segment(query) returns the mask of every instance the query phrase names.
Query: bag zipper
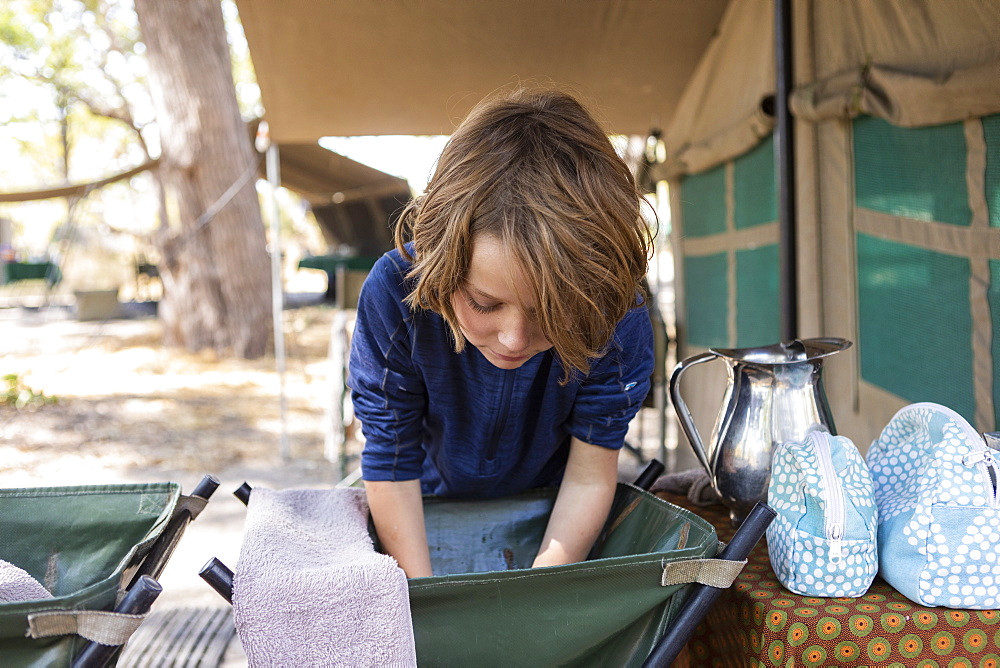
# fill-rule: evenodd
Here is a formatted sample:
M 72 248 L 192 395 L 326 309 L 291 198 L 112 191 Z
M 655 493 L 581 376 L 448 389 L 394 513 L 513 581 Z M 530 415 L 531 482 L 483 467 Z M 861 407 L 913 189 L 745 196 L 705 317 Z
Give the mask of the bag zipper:
M 839 562 L 843 555 L 843 549 L 842 540 L 844 536 L 844 527 L 846 520 L 846 507 L 843 490 L 840 479 L 837 475 L 832 458 L 832 449 L 829 432 L 815 431 L 810 434 L 816 455 L 823 484 L 823 490 L 828 492 L 825 516 L 825 532 L 827 540 L 830 541 L 830 558 L 833 563 Z
M 918 402 L 901 409 L 899 413 L 908 412 L 912 409 L 927 409 L 945 413 L 956 423 L 967 437 L 973 451 L 962 456 L 962 464 L 968 467 L 973 464 L 978 464 L 978 468 L 988 490 L 992 489 L 991 502 L 994 507 L 1000 506 L 1000 464 L 994 456 L 992 449 L 987 446 L 984 437 L 973 428 L 964 417 L 949 407 L 931 402 Z
M 967 467 L 973 464 L 978 464 L 981 471 L 986 477 L 993 489 L 992 499 L 994 506 L 998 505 L 998 473 L 1000 473 L 1000 466 L 989 450 L 984 451 L 974 451 L 963 456 L 962 463 Z

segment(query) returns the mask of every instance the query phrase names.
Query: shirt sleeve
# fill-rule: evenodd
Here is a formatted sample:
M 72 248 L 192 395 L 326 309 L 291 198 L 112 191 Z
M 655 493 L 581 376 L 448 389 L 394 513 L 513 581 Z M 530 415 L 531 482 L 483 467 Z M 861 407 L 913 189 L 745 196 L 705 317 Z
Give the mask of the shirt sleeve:
M 630 422 L 637 413 L 649 391 L 654 362 L 653 337 L 652 325 L 646 306 L 642 305 L 629 311 L 618 325 L 605 355 L 593 363 L 590 372 L 582 382 L 568 422 L 568 428 L 571 435 L 589 444 L 616 449 L 622 447 Z
M 412 363 L 410 329 L 413 325 L 413 314 L 402 300 L 406 293 L 401 260 L 387 254 L 376 263 L 365 282 L 361 291 L 350 356 L 348 385 L 352 391 L 352 400 L 356 416 L 360 419 L 365 442 L 361 458 L 362 478 L 374 481 L 400 481 L 420 478 L 424 459 L 422 444 L 422 423 L 427 403 L 425 385 Z

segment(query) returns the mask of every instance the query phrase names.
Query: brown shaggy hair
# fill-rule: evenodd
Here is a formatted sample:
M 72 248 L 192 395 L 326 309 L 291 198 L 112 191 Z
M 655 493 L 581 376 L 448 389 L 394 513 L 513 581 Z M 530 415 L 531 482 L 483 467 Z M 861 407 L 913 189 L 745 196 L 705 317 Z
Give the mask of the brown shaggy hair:
M 566 383 L 574 372 L 587 374 L 592 360 L 603 354 L 618 322 L 635 306 L 652 248 L 652 233 L 640 213 L 644 201 L 627 166 L 619 157 L 602 128 L 573 97 L 559 91 L 522 89 L 487 99 L 476 106 L 447 142 L 424 195 L 408 204 L 395 231 L 396 248 L 413 263 L 409 276 L 416 284 L 406 300 L 412 308 L 429 309 L 442 315 L 454 333 L 456 353 L 466 346 L 450 298 L 466 281 L 474 241 L 478 235 L 491 235 L 500 242 L 529 279 L 540 328 L 562 362 Z M 413 257 L 403 246 L 410 234 L 413 241 Z

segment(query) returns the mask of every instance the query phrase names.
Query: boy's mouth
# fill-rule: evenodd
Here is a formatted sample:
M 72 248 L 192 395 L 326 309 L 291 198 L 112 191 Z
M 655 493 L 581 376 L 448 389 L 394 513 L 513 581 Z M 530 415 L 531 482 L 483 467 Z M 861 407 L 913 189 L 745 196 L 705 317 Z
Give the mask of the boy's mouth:
M 494 356 L 503 361 L 508 362 L 518 362 L 526 360 L 528 357 L 523 355 L 519 356 L 511 356 L 500 354 L 495 351 L 491 350 Z

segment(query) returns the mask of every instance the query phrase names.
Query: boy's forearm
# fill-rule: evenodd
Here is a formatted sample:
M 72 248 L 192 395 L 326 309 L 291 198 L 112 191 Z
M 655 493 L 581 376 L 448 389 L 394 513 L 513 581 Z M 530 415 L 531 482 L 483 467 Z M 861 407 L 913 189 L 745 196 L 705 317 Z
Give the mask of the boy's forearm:
M 558 565 L 583 561 L 587 556 L 594 542 L 604 525 L 613 500 L 617 478 L 617 451 L 594 446 L 574 439 L 568 464 L 539 552 L 534 561 L 533 567 Z
M 365 488 L 373 520 L 380 540 L 387 553 L 394 557 L 409 578 L 431 576 L 432 572 L 425 529 L 420 480 L 398 482 L 380 481 L 366 481 Z

